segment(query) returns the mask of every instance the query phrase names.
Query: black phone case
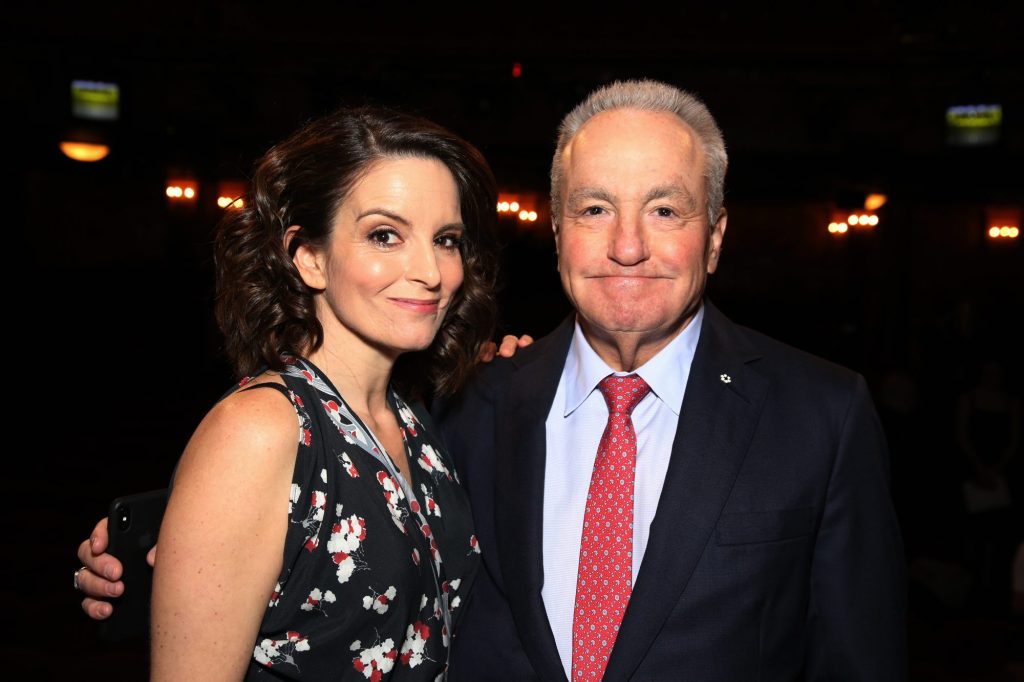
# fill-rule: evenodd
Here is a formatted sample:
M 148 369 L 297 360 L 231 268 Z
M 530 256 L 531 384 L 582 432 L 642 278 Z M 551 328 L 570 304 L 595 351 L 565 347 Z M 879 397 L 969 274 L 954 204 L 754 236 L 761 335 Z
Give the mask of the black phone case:
M 100 624 L 100 636 L 107 641 L 120 641 L 131 638 L 148 636 L 150 602 L 152 582 L 152 569 L 146 561 L 146 554 L 156 543 L 168 496 L 168 489 L 163 489 L 117 498 L 111 503 L 108 515 L 109 553 L 121 561 L 123 568 L 122 580 L 126 589 L 120 598 L 113 600 L 113 614 Z

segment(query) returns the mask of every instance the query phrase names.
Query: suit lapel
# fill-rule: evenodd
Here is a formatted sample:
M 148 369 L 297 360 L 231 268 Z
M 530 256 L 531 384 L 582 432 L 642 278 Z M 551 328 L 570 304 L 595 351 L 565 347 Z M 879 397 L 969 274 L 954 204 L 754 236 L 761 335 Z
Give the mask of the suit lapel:
M 500 415 L 496 444 L 495 517 L 498 549 L 504 587 L 524 648 L 540 680 L 565 682 L 566 678 L 542 600 L 543 572 L 543 509 L 546 450 L 545 423 L 555 395 L 574 329 L 574 323 L 572 317 L 533 348 L 520 351 L 513 360 L 518 368 L 511 374 L 505 404 L 498 406 Z
M 768 387 L 768 380 L 746 364 L 758 356 L 736 333 L 731 323 L 711 305 L 706 303 L 704 322 L 688 381 L 670 462 L 642 564 L 606 673 L 606 679 L 625 680 L 633 674 L 684 591 L 713 530 L 747 452 Z

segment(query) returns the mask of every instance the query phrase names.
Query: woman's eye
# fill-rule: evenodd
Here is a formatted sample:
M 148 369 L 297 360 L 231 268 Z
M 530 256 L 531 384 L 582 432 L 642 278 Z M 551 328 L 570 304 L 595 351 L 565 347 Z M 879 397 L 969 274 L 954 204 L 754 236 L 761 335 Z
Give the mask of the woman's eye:
M 439 235 L 435 240 L 436 245 L 447 250 L 457 250 L 461 248 L 464 239 L 459 235 L 451 234 Z
M 379 246 L 390 246 L 398 243 L 399 239 L 398 234 L 392 229 L 377 229 L 370 233 L 368 237 L 369 241 Z

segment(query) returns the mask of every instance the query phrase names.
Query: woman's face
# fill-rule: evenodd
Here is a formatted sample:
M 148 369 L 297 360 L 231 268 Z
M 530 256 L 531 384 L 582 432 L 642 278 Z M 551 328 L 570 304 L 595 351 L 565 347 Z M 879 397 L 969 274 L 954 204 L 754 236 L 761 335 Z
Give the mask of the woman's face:
M 392 357 L 404 352 L 424 349 L 431 343 L 464 277 L 460 249 L 464 232 L 457 185 L 450 171 L 439 160 L 414 157 L 380 160 L 359 180 L 336 212 L 327 248 L 321 252 L 301 247 L 296 253 L 296 263 L 308 285 L 325 291 L 317 300 L 317 315 L 325 331 L 325 346 L 343 349 L 352 342 Z

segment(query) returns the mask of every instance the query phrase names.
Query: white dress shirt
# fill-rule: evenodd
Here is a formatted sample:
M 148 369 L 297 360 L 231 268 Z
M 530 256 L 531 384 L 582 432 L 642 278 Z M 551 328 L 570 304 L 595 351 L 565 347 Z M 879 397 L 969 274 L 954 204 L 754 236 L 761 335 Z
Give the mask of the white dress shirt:
M 595 352 L 585 338 L 578 321 L 546 425 L 546 452 L 543 536 L 544 583 L 542 597 L 566 675 L 571 679 L 572 627 L 582 529 L 588 490 L 599 443 L 608 419 L 608 407 L 596 385 L 609 374 L 638 374 L 652 389 L 633 411 L 632 418 L 637 439 L 637 454 L 634 493 L 632 575 L 634 585 L 646 549 L 650 525 L 655 515 L 670 458 L 685 390 L 703 319 L 703 306 L 683 331 L 656 355 L 634 372 L 615 372 Z

